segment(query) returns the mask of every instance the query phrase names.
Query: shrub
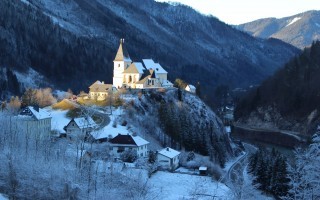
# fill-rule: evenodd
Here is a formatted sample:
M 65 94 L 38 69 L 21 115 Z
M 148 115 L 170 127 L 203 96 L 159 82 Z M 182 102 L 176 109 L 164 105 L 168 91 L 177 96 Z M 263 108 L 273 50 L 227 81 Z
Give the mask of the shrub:
M 137 157 L 137 155 L 136 151 L 132 150 L 127 150 L 123 152 L 120 156 L 121 160 L 125 162 L 134 163 L 132 162 L 136 161 Z

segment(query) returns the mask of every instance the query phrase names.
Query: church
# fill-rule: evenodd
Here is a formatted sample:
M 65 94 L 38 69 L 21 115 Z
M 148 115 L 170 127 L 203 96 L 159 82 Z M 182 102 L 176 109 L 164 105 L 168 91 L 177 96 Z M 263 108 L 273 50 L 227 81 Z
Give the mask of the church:
M 155 63 L 152 59 L 143 59 L 142 62 L 132 62 L 129 55 L 124 43 L 124 39 L 120 39 L 120 45 L 115 58 L 113 62 L 114 62 L 113 80 L 113 85 L 117 88 L 130 88 L 134 89 L 157 88 L 162 88 L 173 87 L 173 84 L 167 79 L 168 73 L 159 63 Z
M 120 45 L 114 60 L 113 80 L 113 84 L 106 84 L 98 80 L 89 87 L 89 93 L 88 98 L 97 100 L 102 101 L 106 99 L 109 93 L 113 93 L 117 91 L 117 89 L 124 88 L 138 89 L 157 88 L 164 88 L 173 87 L 173 84 L 167 79 L 168 73 L 159 63 L 155 63 L 152 59 L 143 59 L 142 62 L 132 62 L 132 61 L 124 44 L 124 39 L 120 39 Z

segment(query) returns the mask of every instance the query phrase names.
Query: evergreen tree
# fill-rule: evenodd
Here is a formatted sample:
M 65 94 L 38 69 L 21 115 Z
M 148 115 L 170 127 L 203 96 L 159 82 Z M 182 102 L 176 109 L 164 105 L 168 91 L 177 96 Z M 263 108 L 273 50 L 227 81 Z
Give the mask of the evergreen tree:
M 200 99 L 201 97 L 201 89 L 200 82 L 198 82 L 196 86 L 196 94 Z

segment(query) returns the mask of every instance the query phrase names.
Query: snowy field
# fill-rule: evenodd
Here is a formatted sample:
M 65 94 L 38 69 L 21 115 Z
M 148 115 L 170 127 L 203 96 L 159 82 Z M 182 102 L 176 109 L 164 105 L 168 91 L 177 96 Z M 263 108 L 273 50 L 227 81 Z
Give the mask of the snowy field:
M 58 131 L 60 133 L 64 133 L 65 131 L 63 130 L 64 126 L 65 126 L 69 123 L 71 119 L 67 118 L 66 115 L 68 111 L 69 110 L 55 110 L 50 107 L 44 109 L 50 114 L 52 118 L 51 123 L 51 129 L 54 130 Z
M 211 177 L 205 176 L 200 176 L 184 174 L 164 172 L 161 171 L 154 174 L 149 180 L 149 185 L 151 194 L 155 196 L 155 199 L 177 200 L 182 199 L 213 199 L 214 195 L 216 197 L 214 199 L 227 199 L 229 191 L 229 188 L 223 184 L 213 181 Z
M 8 200 L 8 198 L 7 198 L 2 194 L 0 192 L 0 200 Z
M 108 138 L 113 138 L 119 134 L 129 134 L 131 133 L 127 128 L 126 126 L 121 126 L 121 124 L 117 124 L 115 128 L 114 126 L 114 122 L 118 119 L 116 118 L 122 115 L 122 109 L 117 108 L 119 109 L 114 110 L 112 114 L 112 115 L 108 116 L 110 117 L 110 123 L 106 126 L 99 130 L 91 134 L 95 139 Z

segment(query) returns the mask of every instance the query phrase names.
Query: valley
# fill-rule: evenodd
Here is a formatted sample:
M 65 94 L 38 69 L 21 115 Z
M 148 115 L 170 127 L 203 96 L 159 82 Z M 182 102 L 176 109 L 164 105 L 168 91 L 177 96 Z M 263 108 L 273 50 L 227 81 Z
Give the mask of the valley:
M 228 25 L 212 15 L 204 15 L 191 7 L 178 3 L 146 0 L 1 0 L 0 8 L 0 199 L 135 199 L 164 199 L 235 200 L 278 199 L 320 199 L 319 167 L 320 123 L 320 62 L 319 11 L 313 10 L 280 19 L 267 18 L 236 26 Z

